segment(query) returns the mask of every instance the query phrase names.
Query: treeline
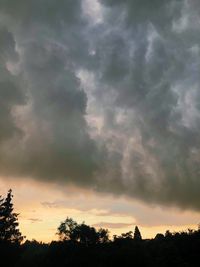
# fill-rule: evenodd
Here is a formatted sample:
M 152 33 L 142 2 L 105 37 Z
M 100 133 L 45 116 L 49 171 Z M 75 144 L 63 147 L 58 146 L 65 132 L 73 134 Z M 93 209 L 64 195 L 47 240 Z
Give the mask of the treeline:
M 200 228 L 197 230 L 188 229 L 187 231 L 171 233 L 170 231 L 166 231 L 165 235 L 161 234 L 157 234 L 155 238 L 151 239 L 143 239 L 138 227 L 136 225 L 134 232 L 129 232 L 110 238 L 109 233 L 107 229 L 96 229 L 84 223 L 79 224 L 71 218 L 67 217 L 59 226 L 57 231 L 58 237 L 58 241 L 53 241 L 49 244 L 47 244 L 33 240 L 31 241 L 27 240 L 23 243 L 24 237 L 19 231 L 18 218 L 18 214 L 13 212 L 12 193 L 10 189 L 6 198 L 0 198 L 0 266 L 12 266 L 21 267 L 25 266 L 34 267 L 51 267 L 55 266 L 82 267 L 88 267 L 93 266 L 97 267 L 118 266 L 145 266 L 152 266 L 156 267 L 169 266 L 198 266 L 200 251 Z

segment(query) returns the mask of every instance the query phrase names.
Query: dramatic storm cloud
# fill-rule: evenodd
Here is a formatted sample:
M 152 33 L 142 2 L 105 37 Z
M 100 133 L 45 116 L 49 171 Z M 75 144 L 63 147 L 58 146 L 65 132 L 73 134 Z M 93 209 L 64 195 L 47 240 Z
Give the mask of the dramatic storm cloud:
M 136 198 L 146 202 L 195 209 L 200 209 L 200 104 L 200 82 L 199 78 L 200 60 L 200 19 L 200 4 L 198 0 L 159 1 L 133 0 L 102 0 L 98 2 L 90 0 L 62 0 L 26 1 L 0 0 L 0 149 L 0 175 L 5 176 L 28 177 L 61 183 L 72 183 L 79 186 L 91 187 L 99 191 Z
M 82 184 L 91 184 L 93 172 L 97 171 L 101 158 L 94 141 L 89 137 L 88 126 L 85 119 L 87 100 L 87 96 L 80 86 L 80 82 L 76 74 L 77 56 L 80 63 L 87 50 L 87 45 L 83 37 L 85 21 L 81 17 L 81 3 L 77 1 L 63 1 L 59 5 L 54 1 L 23 1 L 16 3 L 12 1 L 1 2 L 1 10 L 4 16 L 2 20 L 3 27 L 2 44 L 5 73 L 3 83 L 1 87 L 1 96 L 5 110 L 2 117 L 1 124 L 7 138 L 1 148 L 1 170 L 2 174 L 22 175 L 51 180 L 59 179 Z M 19 106 L 20 94 L 18 87 L 11 84 L 11 79 L 20 79 L 26 101 L 25 105 Z M 18 56 L 18 61 L 14 64 L 4 57 L 11 53 L 11 47 Z M 21 132 L 21 136 L 16 136 L 17 129 Z M 9 32 L 6 37 L 5 30 Z M 8 45 L 4 44 L 7 40 Z

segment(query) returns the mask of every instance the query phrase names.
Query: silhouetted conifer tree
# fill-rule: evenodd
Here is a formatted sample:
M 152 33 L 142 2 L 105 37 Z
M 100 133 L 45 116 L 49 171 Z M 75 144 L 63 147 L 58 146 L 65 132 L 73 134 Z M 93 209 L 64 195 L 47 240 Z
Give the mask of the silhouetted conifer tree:
M 142 240 L 142 237 L 140 232 L 138 226 L 135 227 L 134 236 L 134 240 L 138 241 Z
M 20 243 L 23 239 L 24 238 L 21 234 L 18 228 L 19 223 L 18 222 L 18 216 L 19 214 L 13 212 L 13 207 L 12 200 L 13 196 L 12 194 L 12 190 L 10 189 L 7 194 L 7 196 L 5 199 L 1 198 L 0 199 L 0 241 L 7 242 L 16 243 Z

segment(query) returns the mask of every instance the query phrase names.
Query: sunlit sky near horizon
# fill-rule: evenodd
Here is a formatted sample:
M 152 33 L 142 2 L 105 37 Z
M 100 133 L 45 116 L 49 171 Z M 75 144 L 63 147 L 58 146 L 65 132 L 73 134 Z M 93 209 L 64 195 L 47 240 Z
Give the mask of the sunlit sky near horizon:
M 98 229 L 102 227 L 109 230 L 110 239 L 115 234 L 119 235 L 130 231 L 134 231 L 135 226 L 138 225 L 143 238 L 153 238 L 157 233 L 161 233 L 165 234 L 166 230 L 175 231 L 184 231 L 188 229 L 197 229 L 199 222 L 199 212 L 184 211 L 176 208 L 160 207 L 153 205 L 149 206 L 143 203 L 122 197 L 116 197 L 103 194 L 97 194 L 90 190 L 86 190 L 70 186 L 62 187 L 55 184 L 48 185 L 29 180 L 18 181 L 17 183 L 10 179 L 5 182 L 4 179 L 0 179 L 0 183 L 1 191 L 6 195 L 8 188 L 13 188 L 13 200 L 15 211 L 19 213 L 19 217 L 20 229 L 23 234 L 29 240 L 35 239 L 44 242 L 49 242 L 53 240 L 58 240 L 57 232 L 57 228 L 63 220 L 70 216 L 79 223 L 83 222 Z
M 197 227 L 200 220 L 200 102 L 200 0 L 194 0 L 75 0 L 0 0 L 0 195 L 5 195 L 9 188 L 13 189 L 15 210 L 19 212 L 20 229 L 27 238 L 47 242 L 59 238 L 55 235 L 58 224 L 68 216 L 78 221 L 97 227 L 108 228 L 111 235 L 134 230 L 134 226 L 138 225 L 144 238 L 154 237 L 156 233 L 163 233 L 167 230 L 179 231 Z

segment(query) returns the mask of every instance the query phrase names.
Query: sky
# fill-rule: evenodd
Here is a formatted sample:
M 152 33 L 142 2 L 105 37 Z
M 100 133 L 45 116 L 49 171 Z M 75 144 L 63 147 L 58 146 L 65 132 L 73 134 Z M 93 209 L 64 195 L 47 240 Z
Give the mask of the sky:
M 0 0 L 0 195 L 5 195 L 9 188 L 13 189 L 15 207 L 20 214 L 20 228 L 29 240 L 33 238 L 46 242 L 56 238 L 56 228 L 67 216 L 94 226 L 108 228 L 112 235 L 133 230 L 135 225 L 139 226 L 144 237 L 152 237 L 158 232 L 164 232 L 168 229 L 175 231 L 196 227 L 199 222 L 200 200 L 200 97 L 200 0 L 75 0 Z

